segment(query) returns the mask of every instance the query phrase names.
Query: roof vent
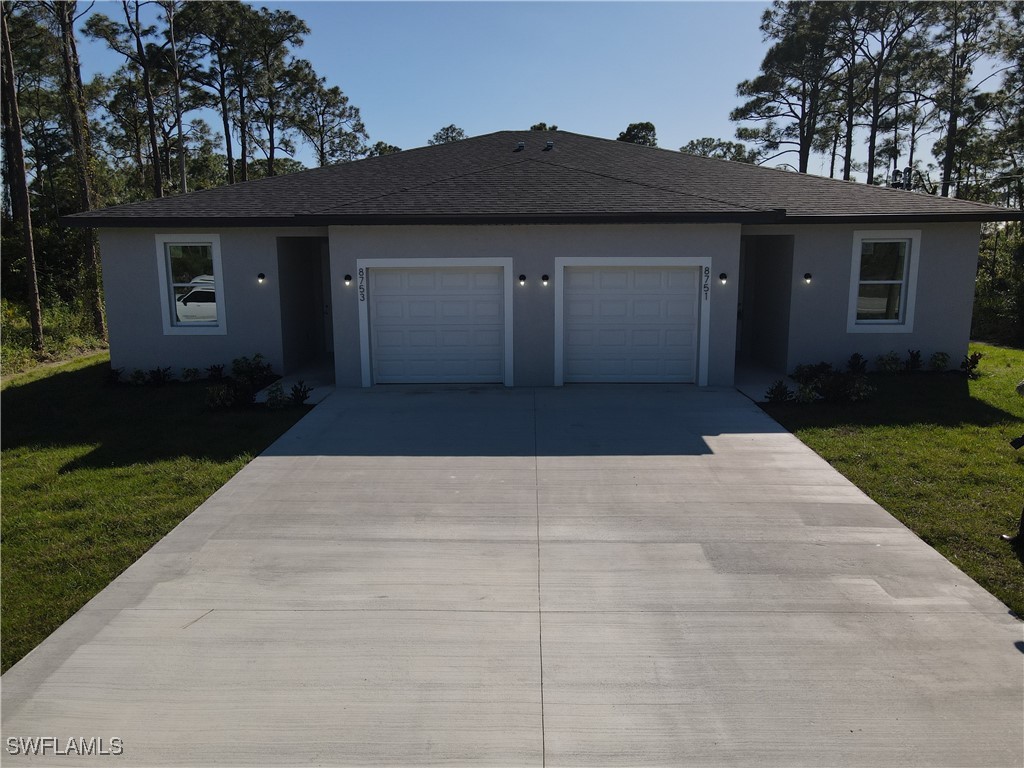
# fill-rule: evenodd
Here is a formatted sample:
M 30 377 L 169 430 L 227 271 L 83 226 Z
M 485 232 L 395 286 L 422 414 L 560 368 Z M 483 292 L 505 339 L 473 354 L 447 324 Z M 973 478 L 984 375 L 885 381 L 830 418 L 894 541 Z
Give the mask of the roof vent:
M 554 147 L 554 141 L 548 140 L 546 144 L 544 151 L 549 151 L 553 149 Z
M 525 142 L 520 140 L 517 144 L 515 151 L 518 152 L 523 151 L 525 148 Z

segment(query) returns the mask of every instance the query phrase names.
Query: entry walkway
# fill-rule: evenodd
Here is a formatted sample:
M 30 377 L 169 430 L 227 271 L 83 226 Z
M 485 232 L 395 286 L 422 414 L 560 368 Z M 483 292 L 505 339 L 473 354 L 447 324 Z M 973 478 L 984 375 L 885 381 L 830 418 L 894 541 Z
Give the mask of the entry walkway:
M 591 387 L 535 390 L 397 388 L 335 392 L 3 678 L 4 765 L 187 765 L 758 766 L 974 766 L 1020 768 L 1024 739 L 1022 626 L 1008 611 L 737 392 L 675 387 Z M 120 738 L 125 752 L 120 758 L 11 757 L 8 740 L 35 736 Z

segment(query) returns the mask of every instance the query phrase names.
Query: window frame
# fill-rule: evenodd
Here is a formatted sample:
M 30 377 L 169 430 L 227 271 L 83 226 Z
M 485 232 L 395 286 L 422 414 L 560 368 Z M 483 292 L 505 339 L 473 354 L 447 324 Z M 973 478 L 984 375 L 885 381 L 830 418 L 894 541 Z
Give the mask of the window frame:
M 159 281 L 162 321 L 164 335 L 225 335 L 227 331 L 222 265 L 219 234 L 157 234 L 155 238 L 158 276 Z M 191 322 L 184 325 L 174 322 L 174 288 L 177 284 L 171 280 L 168 245 L 209 245 L 211 249 L 214 282 L 213 290 L 217 299 L 217 321 L 209 323 Z
M 853 242 L 847 325 L 847 333 L 913 333 L 920 252 L 921 230 L 864 230 L 854 232 Z M 868 242 L 891 242 L 896 241 L 908 242 L 903 273 L 900 308 L 902 316 L 898 319 L 865 320 L 856 318 L 861 284 L 892 284 L 896 281 L 862 281 L 860 276 L 863 243 Z

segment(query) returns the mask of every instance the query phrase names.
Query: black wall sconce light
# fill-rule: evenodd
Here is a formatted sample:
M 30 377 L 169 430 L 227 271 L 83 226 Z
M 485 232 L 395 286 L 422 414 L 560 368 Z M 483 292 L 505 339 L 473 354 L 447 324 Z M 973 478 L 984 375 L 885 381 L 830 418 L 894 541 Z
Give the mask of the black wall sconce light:
M 261 284 L 265 281 L 266 277 L 265 274 L 261 272 L 257 276 L 257 280 L 259 284 Z
M 520 274 L 518 278 L 520 286 L 525 286 L 526 282 L 526 277 L 524 274 Z
M 344 276 L 344 284 L 347 286 L 351 285 L 352 277 L 349 273 Z
M 812 274 L 808 272 L 806 273 L 805 273 L 803 277 L 804 281 L 806 284 L 810 284 L 812 281 Z
M 722 284 L 725 285 L 727 282 L 728 276 L 727 278 L 727 273 L 723 272 L 724 273 L 720 273 L 719 278 Z
M 543 274 L 541 279 L 542 283 L 543 286 L 547 286 L 549 283 L 549 277 L 547 274 Z

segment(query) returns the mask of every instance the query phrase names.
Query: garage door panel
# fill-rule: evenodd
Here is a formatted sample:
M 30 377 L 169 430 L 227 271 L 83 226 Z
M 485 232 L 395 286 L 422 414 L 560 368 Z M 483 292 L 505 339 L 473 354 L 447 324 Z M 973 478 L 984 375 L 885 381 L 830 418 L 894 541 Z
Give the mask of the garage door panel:
M 619 321 L 625 318 L 629 315 L 629 301 L 604 299 L 597 302 L 597 315 L 603 320 L 614 320 Z
M 467 302 L 456 300 L 442 300 L 437 304 L 440 308 L 440 316 L 445 319 L 455 319 L 463 321 L 471 316 L 472 312 L 471 308 Z
M 695 382 L 698 317 L 699 283 L 697 268 L 677 267 L 566 267 L 564 271 L 563 319 L 564 345 L 563 376 L 565 381 L 651 382 L 666 381 Z
M 663 271 L 638 271 L 633 273 L 634 277 L 633 287 L 648 291 L 656 291 L 665 287 L 667 281 L 667 277 Z
M 696 290 L 699 282 L 699 270 L 695 268 L 691 269 L 684 269 L 674 270 L 669 273 L 667 277 L 667 287 L 671 289 L 684 289 Z
M 625 330 L 621 329 L 613 329 L 603 328 L 598 331 L 598 344 L 603 347 L 622 347 L 626 346 L 627 340 L 627 335 Z
M 664 345 L 664 341 L 666 334 L 660 330 L 654 329 L 635 329 L 630 332 L 629 339 L 630 345 L 634 347 L 659 347 Z
M 579 300 L 575 299 L 566 302 L 565 310 L 568 317 L 592 317 L 595 312 L 595 301 L 588 299 Z
M 604 290 L 612 290 L 618 293 L 625 290 L 628 286 L 630 277 L 626 272 L 602 271 L 598 273 L 597 284 Z
M 369 289 L 371 346 L 370 351 L 375 383 L 468 383 L 501 382 L 503 378 L 504 344 L 504 271 L 499 267 L 453 267 L 370 269 Z
M 503 287 L 502 279 L 503 275 L 501 270 L 494 270 L 489 272 L 477 272 L 472 275 L 472 285 L 477 289 L 492 291 L 500 291 Z

